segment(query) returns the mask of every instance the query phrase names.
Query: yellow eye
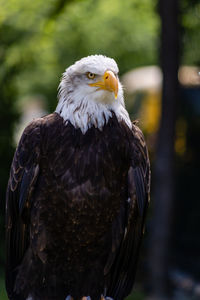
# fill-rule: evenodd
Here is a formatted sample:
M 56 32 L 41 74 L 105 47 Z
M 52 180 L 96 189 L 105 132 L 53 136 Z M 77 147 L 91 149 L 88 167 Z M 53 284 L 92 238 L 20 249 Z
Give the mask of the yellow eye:
M 87 75 L 88 78 L 90 79 L 94 79 L 95 78 L 95 74 L 93 73 L 88 72 Z

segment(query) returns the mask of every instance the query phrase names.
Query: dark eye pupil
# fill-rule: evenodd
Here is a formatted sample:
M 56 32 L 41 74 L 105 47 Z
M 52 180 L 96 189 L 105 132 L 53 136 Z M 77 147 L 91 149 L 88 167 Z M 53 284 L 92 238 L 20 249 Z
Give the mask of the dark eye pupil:
M 95 76 L 95 74 L 93 73 L 88 72 L 87 75 L 88 78 L 93 79 Z

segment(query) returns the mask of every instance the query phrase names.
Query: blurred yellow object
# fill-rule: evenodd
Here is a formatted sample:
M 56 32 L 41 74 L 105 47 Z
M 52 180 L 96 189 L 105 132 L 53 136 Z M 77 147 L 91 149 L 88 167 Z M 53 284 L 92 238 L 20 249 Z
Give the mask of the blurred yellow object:
M 185 153 L 186 149 L 186 137 L 187 125 L 186 121 L 182 118 L 179 118 L 176 123 L 176 131 L 175 148 L 175 152 L 179 155 L 183 155 Z
M 144 131 L 149 134 L 154 133 L 158 130 L 160 120 L 161 110 L 161 94 L 160 92 L 156 92 L 150 91 L 151 92 L 147 92 L 142 103 L 140 113 L 141 125 Z

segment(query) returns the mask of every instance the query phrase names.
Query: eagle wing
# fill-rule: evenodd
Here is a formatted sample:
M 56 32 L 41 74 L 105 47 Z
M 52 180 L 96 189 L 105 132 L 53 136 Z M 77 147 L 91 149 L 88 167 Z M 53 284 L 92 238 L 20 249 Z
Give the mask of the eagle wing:
M 39 172 L 40 142 L 40 119 L 34 121 L 28 126 L 26 128 L 23 133 L 20 141 L 15 153 L 11 167 L 10 176 L 8 183 L 6 199 L 6 286 L 9 298 L 21 299 L 17 294 L 16 296 L 14 290 L 16 275 L 17 277 L 18 268 L 29 245 L 29 232 L 30 214 L 31 200 Z
M 112 250 L 106 266 L 104 270 L 108 277 L 107 295 L 115 299 L 121 300 L 130 294 L 134 281 L 139 251 L 144 229 L 144 221 L 149 200 L 150 182 L 150 167 L 147 149 L 142 132 L 138 127 L 133 124 L 132 135 L 128 134 L 129 148 L 131 159 L 128 174 L 128 196 L 127 203 L 123 204 L 118 217 L 113 224 L 112 235 Z

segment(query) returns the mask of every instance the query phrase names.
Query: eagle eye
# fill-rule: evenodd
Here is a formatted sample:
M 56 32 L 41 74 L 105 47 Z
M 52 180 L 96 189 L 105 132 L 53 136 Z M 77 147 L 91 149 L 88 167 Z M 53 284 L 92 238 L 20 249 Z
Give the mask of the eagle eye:
M 95 78 L 95 74 L 90 72 L 89 73 L 88 71 L 87 76 L 89 79 L 94 79 Z

